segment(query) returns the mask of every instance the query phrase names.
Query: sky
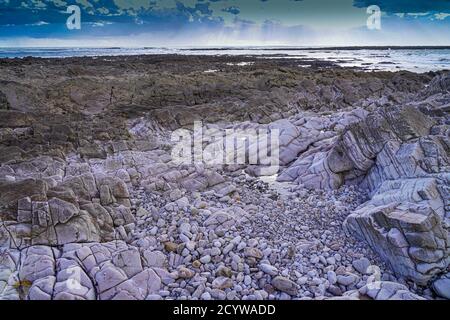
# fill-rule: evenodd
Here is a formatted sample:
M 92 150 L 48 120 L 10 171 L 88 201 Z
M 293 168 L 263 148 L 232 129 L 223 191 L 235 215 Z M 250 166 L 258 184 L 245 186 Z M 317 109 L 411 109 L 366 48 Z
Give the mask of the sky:
M 257 46 L 353 46 L 376 45 L 450 45 L 450 0 L 26 0 L 0 0 L 0 47 L 34 46 L 45 47 L 75 46 L 80 47 L 145 47 Z M 80 29 L 69 29 L 66 23 L 71 15 L 66 9 L 73 4 L 80 8 Z M 378 6 L 380 10 L 380 29 L 368 29 L 367 22 L 372 13 L 367 12 L 368 6 Z

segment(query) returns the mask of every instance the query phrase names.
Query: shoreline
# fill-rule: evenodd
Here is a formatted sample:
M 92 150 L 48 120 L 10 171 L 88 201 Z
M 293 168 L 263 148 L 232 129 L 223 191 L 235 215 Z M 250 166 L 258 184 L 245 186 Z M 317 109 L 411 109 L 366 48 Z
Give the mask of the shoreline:
M 251 48 L 255 50 L 287 50 L 309 51 L 318 50 L 450 50 L 450 45 L 447 46 L 342 46 L 306 47 L 284 46 L 266 46 L 260 47 L 256 46 Z M 248 50 L 248 48 L 242 47 L 234 47 L 224 47 L 186 48 L 181 48 L 180 50 L 220 50 Z
M 175 53 L 173 54 L 137 54 L 85 56 L 49 57 L 37 57 L 33 56 L 0 58 L 0 65 L 20 65 L 25 62 L 27 63 L 44 62 L 48 64 L 55 62 L 63 64 L 72 63 L 84 63 L 98 62 L 100 63 L 109 62 L 109 63 L 126 61 L 130 63 L 141 63 L 146 62 L 151 63 L 158 62 L 162 60 L 177 63 L 181 60 L 189 63 L 191 59 L 197 61 L 201 59 L 205 60 L 205 70 L 211 70 L 206 67 L 206 64 L 213 62 L 223 63 L 229 67 L 231 63 L 235 63 L 235 67 L 249 67 L 249 65 L 240 65 L 240 63 L 252 63 L 266 61 L 273 61 L 277 64 L 316 70 L 325 68 L 351 70 L 366 72 L 389 72 L 393 73 L 404 72 L 408 72 L 417 74 L 438 73 L 444 73 L 450 70 L 445 68 L 434 70 L 424 70 L 420 71 L 403 69 L 397 67 L 397 69 L 386 69 L 386 66 L 391 65 L 394 67 L 394 63 L 387 62 L 373 63 L 363 63 L 358 66 L 339 65 L 348 61 L 336 61 L 316 58 L 304 57 L 293 57 L 286 54 L 265 55 L 251 54 L 244 54 L 240 55 L 232 54 L 229 55 L 225 54 L 214 55 L 180 54 Z
M 61 52 L 61 56 L 45 53 L 41 56 L 26 55 L 17 57 L 0 57 L 0 64 L 16 63 L 38 61 L 42 61 L 62 63 L 74 63 L 79 59 L 84 59 L 88 64 L 92 61 L 115 61 L 119 63 L 125 60 L 130 63 L 146 61 L 150 63 L 163 59 L 176 63 L 180 61 L 196 61 L 202 58 L 206 64 L 214 60 L 226 63 L 235 63 L 239 66 L 243 67 L 242 63 L 268 60 L 285 61 L 285 65 L 302 67 L 325 68 L 344 68 L 372 72 L 384 71 L 388 72 L 407 71 L 415 73 L 444 72 L 450 69 L 447 58 L 439 58 L 439 55 L 428 61 L 418 57 L 403 55 L 398 56 L 391 51 L 386 51 L 386 55 L 369 53 L 362 56 L 351 54 L 347 56 L 343 55 L 335 55 L 341 51 L 334 52 L 320 49 L 301 54 L 308 51 L 284 50 L 272 51 L 268 49 L 245 52 L 238 50 L 223 50 L 209 49 L 201 52 L 201 49 L 188 51 L 184 54 L 182 50 L 174 53 L 148 53 L 138 52 L 134 53 L 128 52 L 97 52 L 93 49 L 87 49 L 95 51 L 83 52 L 74 56 Z M 417 62 L 413 64 L 409 62 L 413 58 L 417 58 Z
M 67 49 L 167 49 L 190 50 L 249 50 L 247 49 L 270 50 L 276 49 L 285 50 L 367 50 L 385 50 L 389 49 L 393 50 L 416 49 L 422 49 L 426 50 L 431 49 L 450 49 L 450 45 L 428 45 L 418 46 L 414 45 L 408 46 L 389 45 L 375 46 L 301 46 L 266 45 L 262 46 L 220 46 L 188 47 L 190 46 L 182 47 L 156 47 L 148 46 L 138 47 L 140 46 L 132 47 L 73 47 L 10 47 L 0 47 L 0 50 L 9 49 L 52 49 L 56 50 Z

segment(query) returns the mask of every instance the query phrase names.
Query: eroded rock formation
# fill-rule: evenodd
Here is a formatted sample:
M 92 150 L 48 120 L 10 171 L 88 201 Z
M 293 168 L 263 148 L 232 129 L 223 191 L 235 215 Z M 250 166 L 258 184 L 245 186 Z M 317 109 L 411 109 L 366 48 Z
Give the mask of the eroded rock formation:
M 38 59 L 0 61 L 0 299 L 160 299 L 164 298 L 221 299 L 268 299 L 343 297 L 381 299 L 419 299 L 401 278 L 405 277 L 425 286 L 439 276 L 433 287 L 440 296 L 446 296 L 447 277 L 442 276 L 449 263 L 448 225 L 449 209 L 448 74 L 366 73 L 314 64 L 313 68 L 298 68 L 299 61 L 279 59 L 270 60 L 240 57 L 199 57 L 156 56 L 53 60 Z M 170 131 L 183 127 L 190 130 L 193 120 L 201 120 L 217 130 L 249 128 L 280 131 L 280 169 L 277 180 L 294 182 L 278 192 L 259 179 L 247 175 L 262 176 L 264 164 L 234 165 L 177 164 L 171 157 Z M 377 289 L 368 288 L 367 264 L 382 264 L 361 244 L 345 237 L 343 225 L 348 232 L 367 242 L 396 273 L 397 278 L 384 269 Z M 362 204 L 355 186 L 362 188 L 371 199 Z M 229 64 L 243 59 L 253 62 L 244 68 Z M 428 288 L 419 292 L 433 298 Z
M 431 83 L 429 87 L 417 95 L 425 102 L 416 101 L 406 106 L 380 108 L 366 115 L 359 121 L 349 125 L 345 130 L 327 143 L 305 152 L 280 175 L 279 180 L 292 180 L 310 189 L 337 188 L 344 184 L 357 184 L 367 192 L 371 199 L 362 205 L 347 218 L 344 226 L 348 232 L 367 242 L 400 275 L 411 279 L 420 284 L 425 285 L 439 273 L 445 272 L 450 262 L 448 230 L 450 214 L 449 198 L 450 165 L 449 152 L 449 117 L 444 105 L 448 99 L 448 77 L 437 76 Z

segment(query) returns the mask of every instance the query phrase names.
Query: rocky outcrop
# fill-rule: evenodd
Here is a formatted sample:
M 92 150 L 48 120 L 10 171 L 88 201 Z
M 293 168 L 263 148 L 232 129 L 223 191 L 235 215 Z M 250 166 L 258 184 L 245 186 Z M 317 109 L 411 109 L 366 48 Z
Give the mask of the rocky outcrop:
M 367 241 L 379 254 L 385 258 L 396 272 L 421 284 L 425 284 L 436 274 L 446 269 L 450 262 L 449 253 L 448 225 L 449 219 L 449 168 L 448 156 L 439 138 L 435 137 L 423 137 L 413 143 L 401 144 L 391 142 L 387 143 L 376 159 L 376 163 L 361 184 L 371 190 L 372 199 L 349 216 L 346 225 L 348 231 Z
M 448 74 L 444 73 L 433 78 L 429 84 L 426 89 L 424 89 L 421 93 L 423 97 L 428 97 L 436 95 L 440 95 L 450 93 L 450 77 Z
M 431 79 L 430 74 L 363 72 L 330 68 L 299 68 L 295 59 L 257 59 L 249 57 L 221 57 L 145 56 L 85 59 L 1 61 L 0 126 L 0 299 L 46 300 L 51 299 L 231 299 L 355 298 L 366 299 L 420 299 L 419 295 L 433 298 L 433 292 L 411 286 L 400 278 L 405 276 L 425 285 L 431 278 L 435 292 L 445 298 L 446 278 L 439 276 L 448 263 L 447 215 L 448 211 L 448 121 L 443 120 L 448 83 L 442 75 L 431 82 L 436 91 L 424 87 Z M 265 163 L 178 163 L 171 158 L 173 143 L 169 137 L 172 129 L 191 129 L 193 120 L 203 120 L 207 127 L 221 133 L 228 129 L 279 132 L 279 167 L 268 173 Z M 398 274 L 390 273 L 365 244 L 347 237 L 342 228 L 346 217 L 345 230 L 366 241 Z M 365 189 L 371 200 L 359 207 L 361 194 L 352 184 Z M 372 287 L 370 269 L 377 270 L 378 286 Z M 232 63 L 243 59 L 253 62 L 241 68 Z M 246 155 L 256 148 L 250 143 L 243 146 Z M 280 182 L 265 183 L 278 173 Z M 204 142 L 205 154 L 214 143 Z M 205 72 L 205 65 L 220 72 Z
M 110 243 L 70 244 L 66 245 L 59 249 L 46 246 L 31 246 L 18 252 L 19 260 L 8 258 L 9 264 L 3 261 L 2 266 L 10 269 L 4 269 L 2 273 L 5 284 L 1 291 L 3 299 L 58 300 L 108 300 L 112 299 L 127 300 L 143 300 L 158 292 L 161 286 L 161 280 L 170 281 L 171 275 L 162 269 L 154 268 L 143 268 L 141 260 L 141 253 L 136 248 L 127 246 L 123 241 L 115 241 Z
M 407 287 L 403 285 L 397 283 L 385 281 L 374 281 L 360 288 L 358 293 L 361 298 L 367 298 L 375 300 L 425 300 L 425 299 L 409 291 Z
M 402 142 L 389 140 L 383 147 L 376 157 L 375 162 L 360 185 L 367 189 L 372 199 L 349 216 L 346 223 L 346 227 L 349 232 L 368 242 L 391 266 L 398 274 L 411 279 L 420 284 L 425 285 L 438 273 L 445 271 L 450 262 L 450 256 L 448 230 L 450 215 L 449 201 L 450 197 L 450 167 L 448 143 L 448 137 L 437 135 L 424 134 L 419 137 Z
M 440 216 L 430 207 L 413 204 L 393 204 L 378 206 L 366 205 L 355 211 L 347 218 L 345 226 L 349 233 L 356 236 L 365 241 L 381 256 L 398 275 L 414 280 L 418 284 L 425 285 L 437 274 L 445 270 L 449 264 L 449 245 L 448 232 Z
M 434 122 L 413 107 L 407 108 L 387 108 L 381 109 L 368 115 L 363 115 L 364 119 L 348 126 L 345 131 L 327 143 L 302 154 L 287 170 L 280 175 L 279 181 L 293 180 L 311 189 L 335 189 L 346 183 L 361 180 L 368 171 L 374 166 L 377 156 L 383 149 L 386 143 L 396 141 L 401 144 L 415 138 L 428 134 Z
M 0 203 L 3 213 L 3 219 L 2 232 L 8 236 L 3 239 L 10 243 L 11 247 L 23 248 L 29 245 L 63 245 L 69 243 L 77 243 L 107 241 L 117 238 L 113 228 L 133 223 L 134 219 L 130 209 L 131 205 L 127 184 L 120 178 L 115 176 L 107 177 L 100 174 L 94 175 L 89 165 L 74 165 L 57 158 L 44 157 L 29 161 L 13 163 L 7 166 L 2 166 L 3 171 L 0 175 L 0 187 L 1 191 Z M 8 179 L 9 174 L 15 179 Z
M 411 279 L 420 284 L 425 285 L 438 274 L 445 271 L 450 262 L 448 229 L 450 218 L 450 179 L 450 170 L 448 126 L 440 116 L 435 118 L 422 112 L 416 106 L 421 104 L 416 102 L 409 106 L 381 108 L 364 116 L 361 120 L 346 126 L 345 130 L 327 141 L 304 152 L 285 170 L 279 175 L 279 181 L 294 181 L 310 189 L 336 189 L 345 184 L 357 184 L 369 194 L 371 200 L 363 204 L 346 219 L 344 226 L 349 233 L 367 242 L 391 267 L 398 275 Z M 447 90 L 447 77 L 438 76 L 431 82 L 429 87 L 417 95 L 430 102 L 432 94 L 439 101 Z

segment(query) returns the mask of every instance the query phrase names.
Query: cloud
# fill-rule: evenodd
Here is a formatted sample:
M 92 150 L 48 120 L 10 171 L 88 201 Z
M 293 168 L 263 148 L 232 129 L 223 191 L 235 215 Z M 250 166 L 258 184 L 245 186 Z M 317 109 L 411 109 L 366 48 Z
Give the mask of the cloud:
M 39 21 L 37 22 L 29 25 L 32 26 L 40 26 L 46 25 L 50 24 L 44 21 Z
M 366 41 L 365 37 L 377 35 L 379 42 L 397 40 L 399 32 L 403 38 L 420 39 L 414 35 L 417 26 L 426 31 L 419 35 L 426 40 L 435 39 L 428 34 L 442 38 L 448 34 L 450 7 L 450 0 L 394 0 L 246 0 L 25 0 L 0 0 L 0 39 L 12 39 L 22 37 L 42 39 L 107 39 L 108 44 L 114 38 L 127 43 L 131 41 L 148 45 L 155 43 L 178 43 L 205 44 L 220 41 L 224 43 L 275 43 L 297 45 L 308 45 L 321 43 Z M 366 23 L 368 16 L 366 7 L 374 4 L 379 5 L 383 11 L 382 32 L 377 33 L 366 33 Z M 82 30 L 70 31 L 64 26 L 68 15 L 65 10 L 70 3 L 80 5 L 82 16 Z
M 238 15 L 240 13 L 240 9 L 238 7 L 234 6 L 232 6 L 222 9 L 223 12 L 227 12 L 232 14 L 234 15 Z
M 450 17 L 450 13 L 436 13 L 438 14 L 434 14 L 434 17 L 438 20 L 443 20 L 447 18 L 448 17 Z

